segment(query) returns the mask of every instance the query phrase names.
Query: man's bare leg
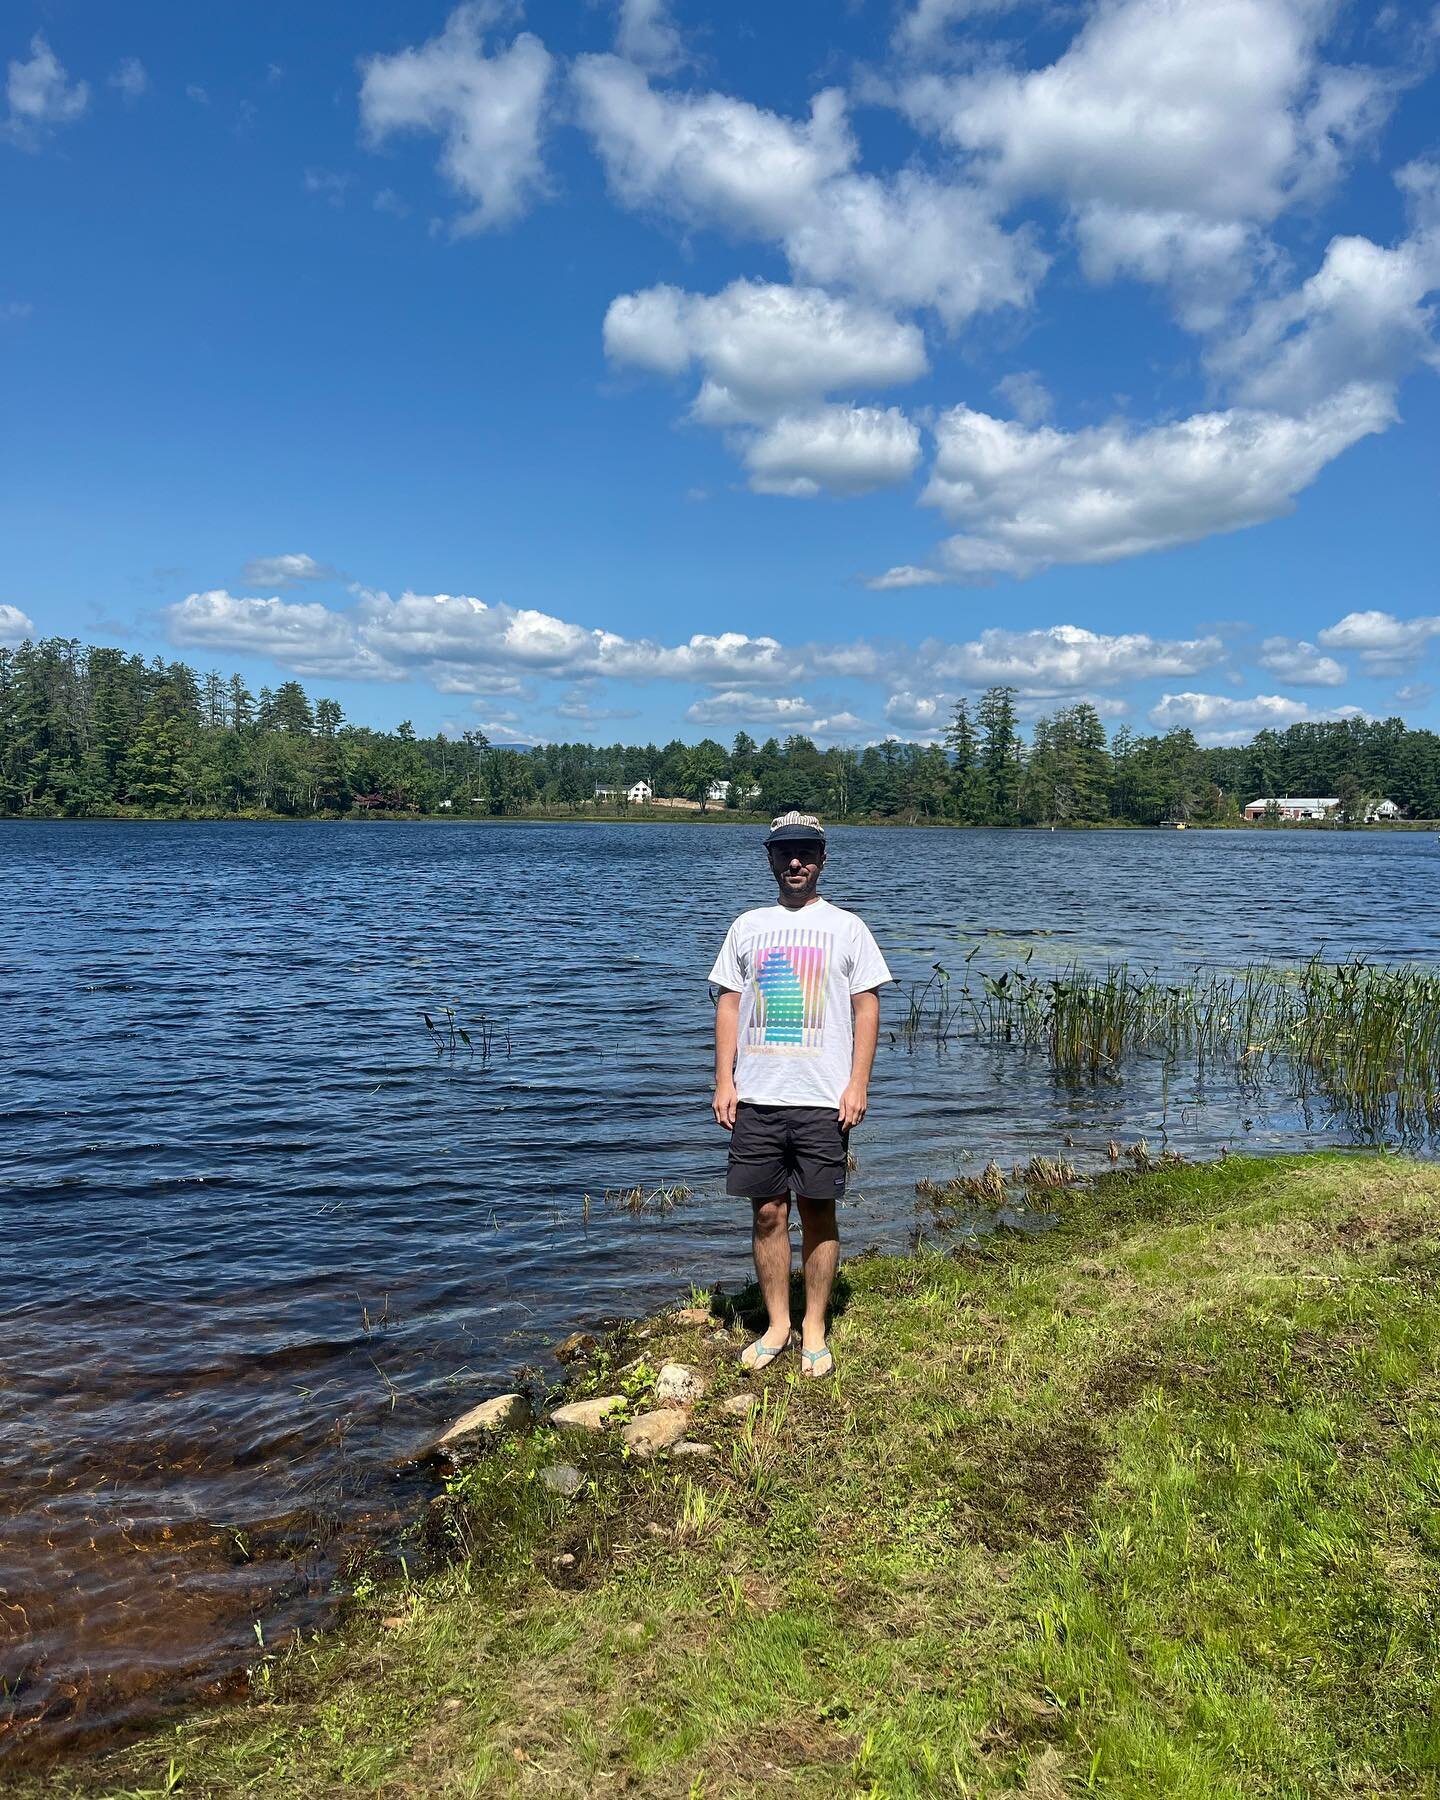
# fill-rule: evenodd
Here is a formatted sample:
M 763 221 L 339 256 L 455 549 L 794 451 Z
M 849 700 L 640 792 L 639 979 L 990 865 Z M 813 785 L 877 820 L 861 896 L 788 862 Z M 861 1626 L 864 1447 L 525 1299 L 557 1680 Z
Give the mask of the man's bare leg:
M 757 1277 L 768 1312 L 768 1323 L 762 1339 L 769 1348 L 781 1347 L 788 1342 L 790 1329 L 790 1290 L 791 1246 L 789 1234 L 789 1194 L 753 1203 L 753 1252 Z
M 839 1235 L 834 1201 L 797 1198 L 802 1230 L 802 1253 L 806 1301 L 802 1332 L 803 1350 L 818 1353 L 826 1344 L 826 1318 L 839 1262 Z M 828 1359 L 820 1359 L 816 1373 L 828 1373 Z

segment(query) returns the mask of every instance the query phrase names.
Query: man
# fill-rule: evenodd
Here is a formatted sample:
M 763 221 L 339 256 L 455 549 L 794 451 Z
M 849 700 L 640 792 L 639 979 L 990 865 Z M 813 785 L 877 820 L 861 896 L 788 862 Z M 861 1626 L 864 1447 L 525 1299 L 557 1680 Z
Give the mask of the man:
M 835 1360 L 826 1340 L 826 1315 L 839 1259 L 836 1201 L 845 1193 L 848 1132 L 864 1118 L 879 1023 L 879 989 L 893 978 L 864 921 L 820 898 L 818 884 L 825 862 L 825 832 L 816 817 L 792 811 L 774 820 L 765 842 L 779 904 L 745 912 L 730 927 L 709 979 L 721 992 L 716 1006 L 714 1117 L 731 1134 L 726 1192 L 752 1201 L 754 1266 L 769 1314 L 766 1331 L 741 1354 L 742 1367 L 759 1372 L 789 1347 L 791 1337 L 789 1208 L 793 1191 L 801 1219 L 805 1301 L 801 1354 L 802 1373 L 812 1378 L 830 1375 Z

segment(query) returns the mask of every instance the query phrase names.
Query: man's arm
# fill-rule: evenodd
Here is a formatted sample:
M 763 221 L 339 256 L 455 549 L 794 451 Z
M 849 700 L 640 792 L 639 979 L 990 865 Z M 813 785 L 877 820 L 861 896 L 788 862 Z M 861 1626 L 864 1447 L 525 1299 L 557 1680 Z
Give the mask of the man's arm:
M 880 1012 L 878 990 L 871 989 L 852 995 L 854 1038 L 850 1079 L 841 1097 L 838 1117 L 842 1129 L 848 1129 L 859 1124 L 865 1116 L 868 1102 L 868 1084 L 877 1044 Z
M 739 991 L 727 990 L 720 994 L 715 1010 L 715 1083 L 712 1109 L 717 1123 L 727 1130 L 732 1129 L 735 1121 L 737 1101 L 734 1072 L 737 1049 L 740 996 Z

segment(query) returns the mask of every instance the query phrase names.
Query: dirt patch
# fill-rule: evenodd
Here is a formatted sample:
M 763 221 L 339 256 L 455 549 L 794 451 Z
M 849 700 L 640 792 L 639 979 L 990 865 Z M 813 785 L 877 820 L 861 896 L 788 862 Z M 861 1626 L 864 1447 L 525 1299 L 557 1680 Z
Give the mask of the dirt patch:
M 860 1748 L 860 1736 L 844 1730 L 842 1724 L 818 1717 L 778 1720 L 716 1744 L 706 1752 L 704 1770 L 710 1777 L 721 1774 L 748 1791 L 749 1783 L 761 1790 L 776 1776 L 789 1770 L 831 1768 L 838 1778 L 842 1772 L 848 1772 Z
M 1058 1419 L 1039 1429 L 1009 1429 L 991 1426 L 985 1438 L 973 1444 L 973 1457 L 964 1456 L 956 1472 L 957 1515 L 964 1535 L 992 1550 L 1021 1548 L 1037 1540 L 1053 1540 L 1086 1524 L 1092 1498 L 1106 1476 L 1111 1451 L 1100 1431 L 1090 1422 Z
M 1411 1215 L 1367 1212 L 1356 1214 L 1340 1222 L 1323 1235 L 1350 1251 L 1372 1251 L 1387 1246 L 1409 1244 L 1433 1231 L 1432 1222 Z

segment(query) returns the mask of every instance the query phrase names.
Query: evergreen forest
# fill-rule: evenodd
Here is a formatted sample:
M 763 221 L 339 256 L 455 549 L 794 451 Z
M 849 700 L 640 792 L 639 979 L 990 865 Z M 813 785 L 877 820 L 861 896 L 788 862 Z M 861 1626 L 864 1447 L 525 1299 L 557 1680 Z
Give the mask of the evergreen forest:
M 998 825 L 1234 822 L 1251 798 L 1286 794 L 1338 796 L 1342 823 L 1362 820 L 1368 801 L 1389 797 L 1409 819 L 1440 819 L 1440 736 L 1393 719 L 1294 724 L 1283 732 L 1264 730 L 1243 746 L 1204 749 L 1187 729 L 1146 736 L 1123 725 L 1108 734 L 1093 705 L 1062 705 L 1021 734 L 1015 689 L 999 686 L 957 703 L 942 745 L 887 741 L 862 748 L 820 748 L 804 735 L 663 744 L 493 744 L 479 730 L 421 738 L 407 720 L 386 732 L 347 720 L 334 699 L 312 696 L 295 680 L 252 694 L 241 677 L 52 637 L 0 652 L 0 815 L 27 817 L 332 817 L 363 813 L 511 816 L 625 810 L 623 797 L 595 793 L 647 780 L 657 798 L 716 808 L 717 784 L 729 782 L 728 801 L 767 815 L 795 806 L 834 818 Z

